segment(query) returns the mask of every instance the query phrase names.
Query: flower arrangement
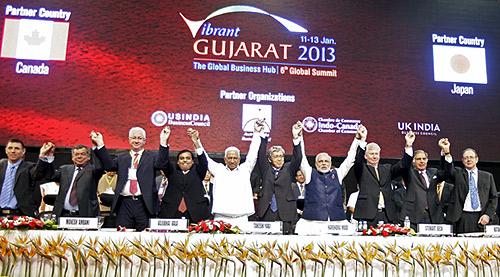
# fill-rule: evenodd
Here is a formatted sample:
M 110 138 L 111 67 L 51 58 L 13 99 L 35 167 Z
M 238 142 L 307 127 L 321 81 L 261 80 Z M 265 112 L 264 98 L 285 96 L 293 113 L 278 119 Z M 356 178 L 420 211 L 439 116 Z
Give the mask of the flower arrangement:
M 29 230 L 40 229 L 53 230 L 57 229 L 56 221 L 49 219 L 43 221 L 39 219 L 27 216 L 7 216 L 0 218 L 0 229 L 13 230 Z
M 398 225 L 390 224 L 381 224 L 376 227 L 372 226 L 371 226 L 367 229 L 362 230 L 362 234 L 368 236 L 380 236 L 380 235 L 385 237 L 390 236 L 401 235 L 412 236 L 416 235 L 416 232 L 412 229 L 408 227 L 402 227 Z
M 240 229 L 237 227 L 225 222 L 221 220 L 203 220 L 205 221 L 201 221 L 197 224 L 192 224 L 188 228 L 188 232 L 195 233 L 213 233 L 236 234 L 240 232 Z

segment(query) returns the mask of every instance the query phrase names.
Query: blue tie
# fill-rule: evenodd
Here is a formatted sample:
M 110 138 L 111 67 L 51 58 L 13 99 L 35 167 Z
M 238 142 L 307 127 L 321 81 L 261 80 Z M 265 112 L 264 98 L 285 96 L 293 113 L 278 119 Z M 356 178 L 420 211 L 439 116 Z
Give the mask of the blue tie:
M 10 170 L 7 170 L 6 174 L 0 195 L 0 208 L 8 208 L 10 202 L 13 195 L 13 189 L 15 177 L 16 167 L 11 165 Z
M 272 212 L 277 212 L 278 208 L 276 198 L 274 193 L 273 192 L 272 198 L 270 204 L 270 208 Z M 276 180 L 278 178 L 279 170 L 280 169 L 277 169 L 273 168 L 273 172 Z
M 270 208 L 272 212 L 276 212 L 278 209 L 276 198 L 274 193 L 273 192 L 272 198 L 270 204 Z
M 478 189 L 475 183 L 474 178 L 473 171 L 472 171 L 470 172 L 469 173 L 469 191 L 471 199 L 471 205 L 474 210 L 478 208 L 479 206 L 479 200 Z

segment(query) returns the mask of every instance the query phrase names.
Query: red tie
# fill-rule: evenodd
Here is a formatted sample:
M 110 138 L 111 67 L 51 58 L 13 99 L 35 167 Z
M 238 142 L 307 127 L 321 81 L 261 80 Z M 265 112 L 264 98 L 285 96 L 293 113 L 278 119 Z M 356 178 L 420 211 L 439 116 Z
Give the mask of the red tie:
M 81 167 L 76 167 L 76 175 L 74 180 L 72 184 L 72 188 L 70 192 L 70 196 L 69 201 L 70 205 L 75 206 L 78 204 L 77 193 L 77 177 L 80 171 L 81 171 Z
M 182 213 L 184 213 L 187 209 L 187 207 L 183 196 L 181 200 L 181 201 L 178 207 L 178 211 Z
M 130 192 L 133 196 L 134 195 L 136 194 L 138 190 L 137 186 L 138 184 L 136 179 L 134 180 L 130 180 Z M 133 168 L 136 169 L 138 168 L 139 160 L 139 153 L 135 153 L 134 155 L 133 162 Z

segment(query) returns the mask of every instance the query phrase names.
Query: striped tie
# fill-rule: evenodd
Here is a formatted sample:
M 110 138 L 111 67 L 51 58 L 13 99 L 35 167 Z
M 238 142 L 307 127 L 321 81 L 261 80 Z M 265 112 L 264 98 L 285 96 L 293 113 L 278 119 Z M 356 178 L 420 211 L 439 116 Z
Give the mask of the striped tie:
M 7 208 L 10 202 L 13 195 L 13 190 L 16 170 L 16 166 L 11 166 L 10 170 L 7 171 L 2 188 L 2 190 L 0 194 L 0 207 L 3 208 Z

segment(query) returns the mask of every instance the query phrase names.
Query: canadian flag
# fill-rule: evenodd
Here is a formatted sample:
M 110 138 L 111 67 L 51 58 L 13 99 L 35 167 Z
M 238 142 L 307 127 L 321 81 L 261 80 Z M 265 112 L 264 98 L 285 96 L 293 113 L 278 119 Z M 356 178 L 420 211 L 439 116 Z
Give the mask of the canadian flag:
M 66 58 L 66 54 L 69 26 L 69 22 L 58 22 L 42 20 L 22 19 L 12 19 L 6 18 L 5 22 L 2 42 L 1 57 L 10 58 L 36 60 L 57 60 L 64 61 Z

